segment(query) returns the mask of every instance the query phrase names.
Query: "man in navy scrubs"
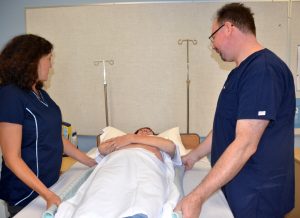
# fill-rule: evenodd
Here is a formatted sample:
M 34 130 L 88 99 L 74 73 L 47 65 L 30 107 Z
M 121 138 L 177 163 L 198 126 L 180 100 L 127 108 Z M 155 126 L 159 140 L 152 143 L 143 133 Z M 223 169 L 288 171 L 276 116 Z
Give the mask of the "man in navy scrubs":
M 198 218 L 204 201 L 218 189 L 222 189 L 235 218 L 283 218 L 294 206 L 294 129 L 295 95 L 294 84 L 292 74 L 284 62 L 272 52 L 259 44 L 256 38 L 256 32 L 253 14 L 250 9 L 239 3 L 232 3 L 224 6 L 218 11 L 212 25 L 212 33 L 210 37 L 213 49 L 219 54 L 224 61 L 235 62 L 236 66 L 230 73 L 221 91 L 218 101 L 214 119 L 213 128 L 204 141 L 194 150 L 182 158 L 188 170 L 192 167 L 196 161 L 211 152 L 212 169 L 200 184 L 178 204 L 175 210 L 182 212 L 184 218 Z

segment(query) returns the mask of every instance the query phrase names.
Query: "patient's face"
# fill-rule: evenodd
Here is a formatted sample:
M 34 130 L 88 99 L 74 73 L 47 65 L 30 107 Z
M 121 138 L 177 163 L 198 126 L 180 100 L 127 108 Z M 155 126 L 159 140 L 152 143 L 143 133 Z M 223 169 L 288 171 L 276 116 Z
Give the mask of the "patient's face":
M 154 135 L 154 133 L 152 129 L 148 128 L 142 128 L 138 130 L 136 134 L 139 135 Z

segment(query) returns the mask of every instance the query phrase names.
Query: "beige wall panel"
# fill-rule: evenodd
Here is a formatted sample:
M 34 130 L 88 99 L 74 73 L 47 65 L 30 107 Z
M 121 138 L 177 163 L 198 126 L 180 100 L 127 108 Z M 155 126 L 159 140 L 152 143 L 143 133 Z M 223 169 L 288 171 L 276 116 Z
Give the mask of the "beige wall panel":
M 211 23 L 214 12 L 224 3 L 155 3 L 133 4 L 112 4 L 66 7 L 40 8 L 26 9 L 26 22 L 27 32 L 39 34 L 53 42 L 55 56 L 53 70 L 46 88 L 49 93 L 61 108 L 64 120 L 72 123 L 78 130 L 79 134 L 96 135 L 105 125 L 105 111 L 102 66 L 94 66 L 94 61 L 105 59 L 114 59 L 114 65 L 106 65 L 108 89 L 108 97 L 109 119 L 110 124 L 125 131 L 131 131 L 142 126 L 151 126 L 158 132 L 174 126 L 179 126 L 182 132 L 186 132 L 186 45 L 177 45 L 178 39 L 194 39 L 198 41 L 197 45 L 190 45 L 190 132 L 195 132 L 204 136 L 212 128 L 213 116 L 219 92 L 230 70 L 235 66 L 231 63 L 223 63 L 216 53 L 212 52 L 208 38 L 211 32 Z M 252 7 L 257 23 L 258 39 L 267 47 L 271 49 L 286 61 L 288 56 L 287 41 L 287 2 L 250 2 L 246 4 Z

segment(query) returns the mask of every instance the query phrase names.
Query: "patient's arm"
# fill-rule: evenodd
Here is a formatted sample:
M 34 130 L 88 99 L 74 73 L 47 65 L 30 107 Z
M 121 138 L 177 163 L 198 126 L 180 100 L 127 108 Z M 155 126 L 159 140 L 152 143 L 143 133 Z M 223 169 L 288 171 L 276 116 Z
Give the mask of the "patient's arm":
M 121 149 L 126 146 L 131 145 L 137 144 L 148 145 L 156 148 L 167 153 L 172 157 L 174 156 L 176 147 L 174 143 L 170 140 L 160 137 L 131 134 L 127 134 L 127 135 L 116 137 L 108 140 L 100 144 L 99 150 L 101 154 L 107 154 L 115 150 L 117 150 Z
M 115 145 L 114 147 L 114 142 L 112 141 L 105 141 L 99 144 L 101 145 L 98 145 L 98 149 L 101 155 L 106 155 L 116 150 Z

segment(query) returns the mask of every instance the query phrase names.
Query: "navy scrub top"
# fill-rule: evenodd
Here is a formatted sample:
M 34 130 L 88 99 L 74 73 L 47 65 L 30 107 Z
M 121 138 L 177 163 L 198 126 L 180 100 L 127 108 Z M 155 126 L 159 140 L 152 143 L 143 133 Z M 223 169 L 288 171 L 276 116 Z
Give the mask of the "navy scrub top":
M 22 134 L 21 157 L 29 167 L 48 188 L 58 180 L 62 159 L 63 147 L 61 131 L 62 119 L 60 109 L 44 90 L 40 90 L 42 98 L 40 100 L 34 92 L 23 90 L 13 85 L 7 85 L 0 88 L 0 100 L 1 104 L 0 111 L 0 122 L 5 122 L 18 124 L 22 125 Z M 3 159 L 0 184 L 0 199 L 4 200 L 10 205 L 25 206 L 38 195 L 21 181 L 8 169 Z
M 244 119 L 257 119 L 270 120 L 269 124 L 262 136 L 256 152 L 248 161 L 238 174 L 226 185 L 222 189 L 233 213 L 236 218 L 254 218 L 281 217 L 294 207 L 294 124 L 295 102 L 295 92 L 293 78 L 291 73 L 286 64 L 273 53 L 266 48 L 251 55 L 230 73 L 219 96 L 214 120 L 211 161 L 213 166 L 218 159 L 229 145 L 235 138 L 235 132 L 237 120 Z

